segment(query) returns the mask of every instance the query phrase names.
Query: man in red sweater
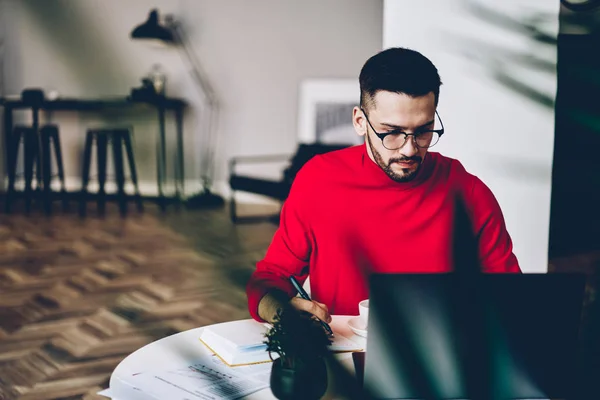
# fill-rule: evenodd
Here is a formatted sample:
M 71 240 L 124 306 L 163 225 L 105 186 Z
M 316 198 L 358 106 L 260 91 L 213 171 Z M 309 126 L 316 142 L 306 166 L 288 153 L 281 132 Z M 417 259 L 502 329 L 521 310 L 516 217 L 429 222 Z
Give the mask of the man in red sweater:
M 313 157 L 298 173 L 281 211 L 280 224 L 264 259 L 260 261 L 247 286 L 249 310 L 255 320 L 272 321 L 277 310 L 288 305 L 310 313 L 329 323 L 331 314 L 358 315 L 358 302 L 369 297 L 368 278 L 371 273 L 445 273 L 464 266 L 457 255 L 469 251 L 469 245 L 457 243 L 460 209 L 467 218 L 467 229 L 472 237 L 474 258 L 480 271 L 493 273 L 520 272 L 500 207 L 490 189 L 479 179 L 466 171 L 459 161 L 428 151 L 443 136 L 444 128 L 436 110 L 441 82 L 436 66 L 419 52 L 402 48 L 390 48 L 373 56 L 364 64 L 359 77 L 361 94 L 360 105 L 353 110 L 353 124 L 357 133 L 365 138 L 365 144 Z M 310 275 L 312 301 L 300 299 L 289 280 L 292 275 L 302 283 Z

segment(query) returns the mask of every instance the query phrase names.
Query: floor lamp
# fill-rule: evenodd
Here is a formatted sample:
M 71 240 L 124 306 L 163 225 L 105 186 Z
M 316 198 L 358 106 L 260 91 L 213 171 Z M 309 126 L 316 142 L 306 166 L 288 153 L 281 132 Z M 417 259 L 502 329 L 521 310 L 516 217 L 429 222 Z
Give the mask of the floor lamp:
M 223 197 L 211 192 L 212 178 L 214 163 L 214 143 L 219 107 L 218 101 L 214 92 L 205 75 L 197 58 L 192 50 L 180 24 L 171 16 L 166 17 L 164 26 L 159 21 L 158 9 L 152 9 L 149 14 L 148 19 L 140 25 L 135 27 L 131 33 L 131 38 L 157 41 L 169 45 L 177 45 L 182 49 L 191 68 L 190 72 L 200 93 L 206 101 L 206 107 L 200 111 L 205 113 L 203 121 L 206 121 L 206 130 L 201 135 L 202 140 L 201 147 L 202 154 L 200 160 L 201 164 L 202 182 L 203 188 L 201 193 L 194 195 L 185 200 L 188 208 L 218 207 L 224 205 Z

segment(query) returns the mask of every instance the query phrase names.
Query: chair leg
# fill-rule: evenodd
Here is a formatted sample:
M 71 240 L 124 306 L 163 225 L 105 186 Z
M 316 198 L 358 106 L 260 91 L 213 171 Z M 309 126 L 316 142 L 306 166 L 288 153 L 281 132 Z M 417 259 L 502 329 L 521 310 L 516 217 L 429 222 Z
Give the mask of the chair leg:
M 27 214 L 31 211 L 31 206 L 33 198 L 33 189 L 34 169 L 37 159 L 39 162 L 39 139 L 36 131 L 32 129 L 27 129 L 25 136 L 25 187 L 24 194 L 26 203 L 25 204 L 25 210 Z M 40 167 L 38 163 L 38 169 Z
M 84 148 L 83 169 L 81 178 L 82 180 L 82 185 L 81 189 L 79 202 L 80 214 L 82 217 L 86 214 L 88 195 L 88 189 L 90 170 L 91 160 L 91 156 L 93 144 L 94 135 L 92 132 L 88 132 L 86 138 Z
M 135 162 L 133 149 L 131 137 L 131 132 L 127 131 L 123 137 L 126 150 L 129 167 L 132 182 L 133 182 L 138 211 L 141 212 L 143 211 L 143 204 L 141 194 L 139 188 L 136 166 Z
M 98 196 L 97 204 L 99 213 L 104 214 L 105 210 L 106 198 L 106 194 L 105 187 L 107 175 L 107 158 L 108 136 L 105 134 L 101 134 L 97 137 L 98 181 L 99 185 Z
M 59 180 L 61 185 L 61 193 L 63 206 L 63 210 L 66 211 L 68 210 L 68 204 L 69 206 L 67 195 L 65 178 L 63 161 L 61 148 L 60 137 L 59 133 L 58 128 L 53 130 L 52 137 L 57 166 Z
M 231 191 L 230 206 L 230 218 L 232 222 L 232 223 L 236 223 L 238 221 L 237 214 L 237 207 L 235 197 L 235 191 L 233 190 Z
M 41 168 L 39 168 L 40 164 L 38 164 L 38 169 L 42 174 L 42 185 L 44 209 L 46 214 L 50 215 L 52 211 L 52 201 L 51 180 L 52 176 L 51 165 L 51 158 L 50 145 L 51 135 L 48 129 L 40 129 L 41 149 Z
M 42 146 L 42 140 L 41 133 L 39 127 L 39 108 L 35 107 L 32 110 L 32 124 L 35 140 L 32 139 L 32 147 L 36 148 L 35 155 L 36 174 L 35 174 L 37 183 L 36 188 L 36 192 L 42 193 L 44 185 L 43 168 L 44 162 L 42 159 L 43 155 Z
M 127 200 L 124 187 L 125 183 L 124 167 L 122 145 L 123 134 L 119 131 L 114 131 L 114 135 L 112 137 L 112 143 L 113 157 L 115 168 L 115 175 L 117 186 L 118 200 L 121 216 L 125 216 L 127 212 Z
M 22 135 L 22 130 L 16 128 L 12 133 L 8 133 L 9 140 L 7 142 L 9 150 L 8 153 L 8 179 L 9 179 L 6 198 L 5 209 L 5 213 L 10 213 L 13 199 L 15 195 L 15 186 L 17 165 L 19 148 Z

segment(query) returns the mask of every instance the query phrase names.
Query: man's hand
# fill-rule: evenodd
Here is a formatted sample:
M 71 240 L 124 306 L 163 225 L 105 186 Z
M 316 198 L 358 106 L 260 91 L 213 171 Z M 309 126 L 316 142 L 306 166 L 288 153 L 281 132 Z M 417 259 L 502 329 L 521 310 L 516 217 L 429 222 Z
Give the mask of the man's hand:
M 296 309 L 300 311 L 304 311 L 309 313 L 315 316 L 322 321 L 329 323 L 333 320 L 332 319 L 329 313 L 328 308 L 325 304 L 312 300 L 313 301 L 303 299 L 298 297 L 295 297 L 290 300 L 290 304 Z
M 285 293 L 278 291 L 273 291 L 266 294 L 261 300 L 258 307 L 258 313 L 266 322 L 273 323 L 278 310 L 283 310 L 287 307 L 292 306 L 294 309 L 307 312 L 315 316 L 325 322 L 330 323 L 332 319 L 326 305 L 313 300 L 311 301 L 296 297 L 289 299 Z

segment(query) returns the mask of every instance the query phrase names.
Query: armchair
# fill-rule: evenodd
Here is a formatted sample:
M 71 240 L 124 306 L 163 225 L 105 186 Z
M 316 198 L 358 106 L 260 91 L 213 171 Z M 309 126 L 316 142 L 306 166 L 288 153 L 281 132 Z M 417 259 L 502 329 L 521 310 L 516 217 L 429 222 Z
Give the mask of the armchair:
M 275 199 L 283 203 L 287 197 L 294 179 L 297 173 L 304 164 L 316 155 L 325 153 L 336 150 L 351 146 L 347 144 L 331 144 L 313 143 L 311 144 L 300 144 L 293 155 L 285 154 L 258 156 L 243 156 L 233 157 L 229 163 L 229 183 L 231 191 L 230 206 L 230 217 L 233 223 L 240 222 L 240 218 L 237 214 L 235 195 L 235 191 L 240 191 L 257 194 Z M 236 167 L 243 163 L 256 163 L 279 162 L 289 160 L 288 167 L 284 169 L 280 180 L 269 179 L 250 176 L 236 171 Z

